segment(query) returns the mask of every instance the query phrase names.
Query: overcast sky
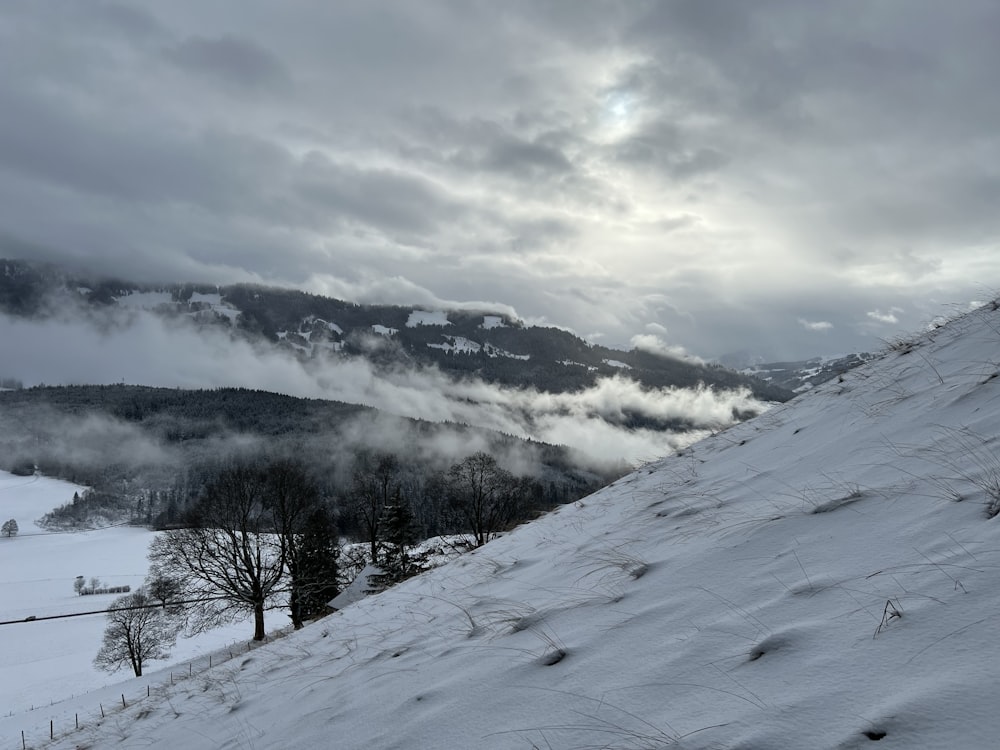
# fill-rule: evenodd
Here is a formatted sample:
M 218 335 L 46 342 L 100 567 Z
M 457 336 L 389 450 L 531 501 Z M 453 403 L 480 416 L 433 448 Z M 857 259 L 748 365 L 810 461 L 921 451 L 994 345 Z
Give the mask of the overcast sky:
M 478 302 L 508 305 L 529 322 L 561 325 L 606 345 L 671 345 L 708 358 L 744 348 L 771 359 L 858 350 L 1000 291 L 1000 95 L 1000 5 L 993 0 L 674 2 L 390 2 L 217 0 L 123 3 L 40 0 L 0 4 L 0 256 L 68 262 L 138 280 L 261 281 L 356 300 L 428 305 Z

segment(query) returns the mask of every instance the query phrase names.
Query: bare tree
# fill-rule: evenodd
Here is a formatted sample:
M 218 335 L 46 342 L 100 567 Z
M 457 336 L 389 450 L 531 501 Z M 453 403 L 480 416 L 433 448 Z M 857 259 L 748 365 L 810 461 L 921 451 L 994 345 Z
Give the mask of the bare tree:
M 145 590 L 149 597 L 160 605 L 161 609 L 175 611 L 181 606 L 177 603 L 182 599 L 182 588 L 180 580 L 155 572 L 146 578 Z
M 516 516 L 517 504 L 516 481 L 512 474 L 498 465 L 493 457 L 483 452 L 477 452 L 459 463 L 452 466 L 447 475 L 449 501 L 464 521 L 472 535 L 476 547 L 482 546 L 510 524 Z
M 165 611 L 142 590 L 133 592 L 115 599 L 107 613 L 108 622 L 103 638 L 103 642 L 94 662 L 97 667 L 106 671 L 115 671 L 129 665 L 137 677 L 142 675 L 143 665 L 150 660 L 165 658 L 169 655 L 169 649 L 176 643 L 176 628 Z
M 365 452 L 358 456 L 353 478 L 352 497 L 352 504 L 370 546 L 371 562 L 378 563 L 381 522 L 386 506 L 391 505 L 401 492 L 399 477 L 400 469 L 398 458 L 389 454 L 374 454 Z
M 3 523 L 2 528 L 0 528 L 0 533 L 6 537 L 13 537 L 18 534 L 19 528 L 16 519 L 10 519 Z
M 233 463 L 224 469 L 207 485 L 191 519 L 192 527 L 167 531 L 152 542 L 149 555 L 154 573 L 178 580 L 186 598 L 202 600 L 193 611 L 193 630 L 206 629 L 249 612 L 254 616 L 254 640 L 264 640 L 264 610 L 273 603 L 285 573 L 285 548 L 275 540 L 272 515 L 266 503 L 267 481 L 265 472 L 246 463 Z

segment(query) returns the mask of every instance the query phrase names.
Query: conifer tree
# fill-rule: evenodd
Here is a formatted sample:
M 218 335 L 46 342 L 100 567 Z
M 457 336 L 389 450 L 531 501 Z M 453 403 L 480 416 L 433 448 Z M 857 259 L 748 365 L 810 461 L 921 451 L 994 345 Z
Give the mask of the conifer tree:
M 296 574 L 290 594 L 290 608 L 300 621 L 323 614 L 326 610 L 327 603 L 339 593 L 338 575 L 339 571 L 339 538 L 331 513 L 325 506 L 316 506 L 308 516 L 295 551 Z
M 414 517 L 409 505 L 397 493 L 392 504 L 385 507 L 380 524 L 381 530 L 381 538 L 384 544 L 382 557 L 379 564 L 384 572 L 375 582 L 383 587 L 399 582 L 413 575 L 415 571 L 408 554 L 408 549 L 417 539 Z

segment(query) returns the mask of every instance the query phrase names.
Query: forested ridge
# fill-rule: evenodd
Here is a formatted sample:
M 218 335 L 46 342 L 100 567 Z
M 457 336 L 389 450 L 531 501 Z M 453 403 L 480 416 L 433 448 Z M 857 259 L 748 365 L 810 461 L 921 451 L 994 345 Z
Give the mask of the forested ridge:
M 176 525 L 219 469 L 235 458 L 261 463 L 292 458 L 304 465 L 335 512 L 342 533 L 359 531 L 356 500 L 359 471 L 379 457 L 391 457 L 394 463 L 394 481 L 411 509 L 421 532 L 428 536 L 462 530 L 459 520 L 448 510 L 443 486 L 448 469 L 477 449 L 488 453 L 514 470 L 522 500 L 522 516 L 586 495 L 626 469 L 587 465 L 585 459 L 565 448 L 462 425 L 401 418 L 361 406 L 238 388 L 188 390 L 124 385 L 39 387 L 0 392 L 0 468 L 24 475 L 37 471 L 91 487 L 46 518 L 49 524 L 73 526 L 126 522 L 161 527 Z
M 432 365 L 454 377 L 474 377 L 485 382 L 555 393 L 571 392 L 591 387 L 602 377 L 622 376 L 650 388 L 707 386 L 722 389 L 747 388 L 760 400 L 782 402 L 793 396 L 789 390 L 719 366 L 638 349 L 624 351 L 593 344 L 562 328 L 527 325 L 506 313 L 488 310 L 447 310 L 445 324 L 414 324 L 410 316 L 422 309 L 395 305 L 358 304 L 291 289 L 245 284 L 219 286 L 187 283 L 145 284 L 116 279 L 96 278 L 47 265 L 0 259 L 0 311 L 17 316 L 44 317 L 77 305 L 83 314 L 114 307 L 133 294 L 159 293 L 170 301 L 157 304 L 153 312 L 166 318 L 186 316 L 200 325 L 216 325 L 251 339 L 266 340 L 301 358 L 320 356 L 362 357 L 380 366 Z M 217 296 L 226 306 L 226 315 L 203 300 L 205 295 Z M 471 342 L 471 346 L 454 348 L 455 339 Z M 373 339 L 373 328 L 392 332 Z M 483 325 L 488 316 L 495 324 Z

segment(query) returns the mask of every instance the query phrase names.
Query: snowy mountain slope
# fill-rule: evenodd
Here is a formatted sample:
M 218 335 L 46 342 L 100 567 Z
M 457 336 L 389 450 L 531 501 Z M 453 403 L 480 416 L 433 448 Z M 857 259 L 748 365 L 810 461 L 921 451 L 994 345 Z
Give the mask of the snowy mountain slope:
M 895 747 L 900 748 L 995 748 L 1000 734 L 995 694 L 1000 684 L 1000 646 L 995 635 L 1000 608 L 1000 519 L 987 517 L 1000 495 L 1000 462 L 996 448 L 1000 412 L 1000 311 L 985 307 L 790 402 L 631 474 L 581 502 L 566 506 L 438 570 L 355 604 L 244 659 L 172 686 L 160 685 L 150 700 L 57 740 L 52 747 L 235 748 L 731 748 L 750 749 Z

